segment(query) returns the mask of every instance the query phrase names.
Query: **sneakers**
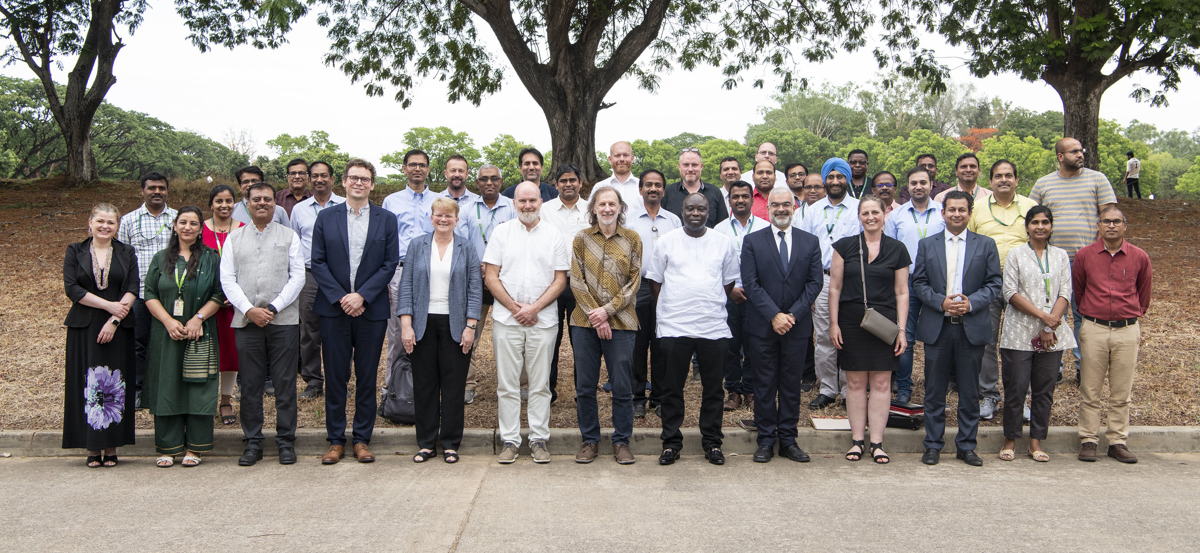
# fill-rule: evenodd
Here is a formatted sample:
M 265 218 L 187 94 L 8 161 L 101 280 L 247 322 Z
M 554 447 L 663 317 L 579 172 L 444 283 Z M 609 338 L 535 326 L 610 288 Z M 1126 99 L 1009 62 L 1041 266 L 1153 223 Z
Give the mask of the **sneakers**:
M 597 456 L 598 448 L 596 443 L 586 442 L 581 445 L 581 446 L 575 458 L 576 463 L 584 464 L 591 463 Z
M 983 420 L 992 420 L 995 416 L 997 405 L 997 400 L 992 397 L 984 397 L 980 402 L 980 418 Z
M 519 456 L 518 451 L 520 445 L 510 442 L 505 442 L 503 448 L 498 457 L 498 463 L 503 464 L 511 464 L 515 462 Z
M 551 462 L 551 456 L 544 441 L 531 441 L 530 446 L 532 459 L 535 463 L 544 464 Z

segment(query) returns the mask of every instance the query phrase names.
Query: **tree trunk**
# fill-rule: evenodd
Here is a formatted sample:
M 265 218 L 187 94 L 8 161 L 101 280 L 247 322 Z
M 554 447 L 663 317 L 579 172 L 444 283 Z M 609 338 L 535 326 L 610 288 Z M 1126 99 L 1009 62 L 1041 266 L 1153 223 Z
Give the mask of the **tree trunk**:
M 68 114 L 61 126 L 67 149 L 66 171 L 67 185 L 82 185 L 92 183 L 100 179 L 92 147 L 90 132 L 92 117 L 80 117 L 76 114 Z M 70 110 L 72 106 L 68 105 L 66 109 Z
M 549 181 L 554 169 L 563 164 L 571 164 L 579 168 L 585 174 L 579 175 L 584 184 L 584 191 L 589 193 L 592 185 L 606 177 L 596 158 L 595 135 L 599 106 L 589 103 L 582 105 L 573 105 L 569 102 L 555 102 L 542 104 L 552 142 L 552 167 L 546 168 L 545 177 Z
M 1059 94 L 1063 105 L 1064 119 L 1064 137 L 1071 137 L 1077 139 L 1085 149 L 1085 166 L 1099 171 L 1098 132 L 1100 102 L 1106 87 L 1100 79 L 1068 75 L 1049 83 Z

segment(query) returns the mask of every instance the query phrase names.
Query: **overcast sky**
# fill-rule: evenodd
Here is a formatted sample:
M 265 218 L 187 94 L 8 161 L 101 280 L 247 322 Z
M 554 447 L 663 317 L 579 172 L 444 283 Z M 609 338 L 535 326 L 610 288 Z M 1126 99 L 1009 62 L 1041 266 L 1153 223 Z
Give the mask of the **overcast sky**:
M 320 62 L 328 44 L 323 31 L 310 18 L 292 33 L 289 43 L 276 51 L 259 51 L 250 47 L 201 53 L 186 40 L 186 30 L 170 2 L 154 2 L 141 28 L 127 42 L 116 62 L 117 83 L 106 98 L 120 107 L 147 113 L 179 128 L 195 131 L 221 142 L 230 131 L 249 131 L 257 142 L 257 154 L 275 155 L 264 143 L 280 133 L 303 134 L 320 128 L 329 132 L 332 141 L 351 154 L 377 161 L 381 155 L 403 149 L 400 137 L 407 128 L 444 126 L 469 133 L 480 147 L 502 132 L 545 149 L 551 145 L 543 114 L 516 78 L 509 79 L 499 93 L 486 98 L 478 108 L 468 103 L 449 104 L 443 86 L 435 82 L 420 82 L 410 109 L 402 109 L 389 96 L 369 98 L 346 75 Z M 761 109 L 772 105 L 773 90 L 744 87 L 724 91 L 717 70 L 708 69 L 667 75 L 656 93 L 641 91 L 630 80 L 617 84 L 606 99 L 616 105 L 601 112 L 597 132 L 598 150 L 617 140 L 666 138 L 686 131 L 742 141 L 747 126 L 761 121 Z M 1167 128 L 1195 129 L 1200 123 L 1200 103 L 1186 101 L 1200 93 L 1200 77 L 1187 73 L 1169 108 L 1155 108 L 1128 98 L 1137 81 L 1153 87 L 1153 77 L 1139 74 L 1112 87 L 1104 97 L 1100 116 L 1125 123 L 1137 119 Z M 965 72 L 952 49 L 943 45 L 939 52 L 947 65 L 960 65 L 951 76 L 955 84 L 973 83 L 980 94 L 999 96 L 1016 105 L 1039 111 L 1062 108 L 1056 93 L 1047 84 L 1025 82 L 1011 75 L 978 80 Z M 835 61 L 801 68 L 813 84 L 856 82 L 869 84 L 878 72 L 872 57 L 864 52 L 840 57 Z M 6 75 L 33 78 L 25 65 L 12 65 L 0 70 Z M 492 40 L 485 26 L 480 35 Z

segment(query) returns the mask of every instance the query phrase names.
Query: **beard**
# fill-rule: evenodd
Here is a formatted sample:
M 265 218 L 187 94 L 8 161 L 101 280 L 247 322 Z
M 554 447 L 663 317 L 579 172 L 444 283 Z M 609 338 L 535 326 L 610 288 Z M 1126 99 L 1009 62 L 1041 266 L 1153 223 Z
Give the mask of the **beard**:
M 535 224 L 539 219 L 539 213 L 535 212 L 519 212 L 518 217 L 519 221 L 524 224 L 529 225 Z
M 789 226 L 793 217 L 789 214 L 790 215 L 773 215 L 771 220 L 774 225 L 779 228 L 785 228 Z

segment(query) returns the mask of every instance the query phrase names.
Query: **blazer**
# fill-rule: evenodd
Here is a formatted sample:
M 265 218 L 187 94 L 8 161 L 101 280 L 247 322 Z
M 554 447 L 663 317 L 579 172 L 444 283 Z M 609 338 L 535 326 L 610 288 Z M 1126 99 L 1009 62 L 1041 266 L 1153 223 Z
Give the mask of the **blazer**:
M 482 282 L 480 257 L 468 239 L 454 233 L 452 243 L 451 273 L 449 287 L 449 320 L 451 337 L 457 342 L 462 340 L 461 335 L 467 319 L 480 319 L 483 286 Z M 430 264 L 430 253 L 433 247 L 433 234 L 426 234 L 412 240 L 407 248 L 405 269 L 402 273 L 396 316 L 411 315 L 416 339 L 421 340 L 425 332 L 430 298 L 429 284 Z
M 347 219 L 348 205 L 344 202 L 323 210 L 318 215 L 312 234 L 311 270 L 319 286 L 313 309 L 319 316 L 339 317 L 345 314 L 339 303 L 340 299 L 351 291 L 348 228 Z M 386 321 L 390 315 L 388 285 L 399 262 L 396 215 L 375 204 L 370 204 L 368 233 L 353 289 L 364 298 L 365 311 L 362 316 L 371 321 Z
M 791 250 L 789 256 L 789 267 L 783 268 L 774 236 L 775 226 L 748 234 L 743 240 L 740 263 L 743 288 L 752 307 L 745 311 L 744 331 L 755 336 L 768 336 L 774 333 L 770 322 L 776 314 L 783 312 L 792 314 L 797 321 L 793 331 L 799 329 L 800 336 L 812 336 L 811 306 L 823 288 L 822 253 L 818 240 L 813 234 L 791 227 Z
M 988 306 L 1001 295 L 1003 278 L 999 265 L 998 250 L 992 238 L 964 230 L 966 236 L 964 255 L 963 294 L 967 296 L 971 309 L 964 315 L 962 324 L 969 343 L 978 346 L 986 344 L 993 338 Z M 920 302 L 920 312 L 915 333 L 916 339 L 928 344 L 936 342 L 943 327 L 945 314 L 941 305 L 945 298 L 947 268 L 946 263 L 945 230 L 919 241 L 912 282 L 912 292 Z
M 96 314 L 102 314 L 105 320 L 109 317 L 108 313 L 80 304 L 80 300 L 89 292 L 98 292 L 93 270 L 90 250 L 92 238 L 90 237 L 80 242 L 71 244 L 67 247 L 63 264 L 63 278 L 66 295 L 73 302 L 64 322 L 66 327 L 88 327 Z M 135 250 L 130 246 L 114 239 L 111 241 L 113 251 L 111 263 L 118 263 L 125 275 L 121 297 L 126 291 L 137 297 L 141 289 Z M 126 316 L 119 326 L 127 328 L 132 327 L 134 323 L 132 316 Z

